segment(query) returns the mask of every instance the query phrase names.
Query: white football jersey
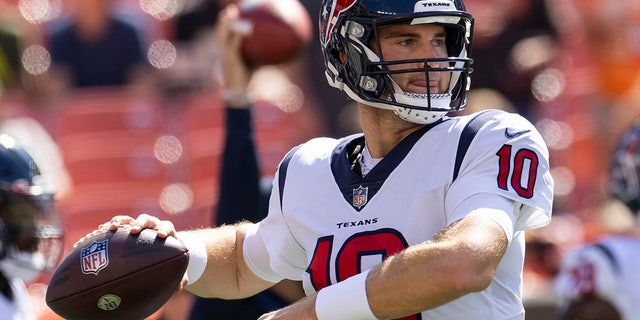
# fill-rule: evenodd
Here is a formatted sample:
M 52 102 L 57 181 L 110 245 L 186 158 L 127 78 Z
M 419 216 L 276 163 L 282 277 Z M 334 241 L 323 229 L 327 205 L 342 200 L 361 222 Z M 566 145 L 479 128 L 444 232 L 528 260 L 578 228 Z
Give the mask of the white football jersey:
M 553 181 L 549 172 L 548 151 L 539 133 L 531 123 L 519 115 L 492 110 L 468 116 L 446 118 L 441 122 L 424 128 L 407 137 L 386 156 L 363 178 L 358 170 L 352 170 L 354 145 L 364 146 L 362 134 L 339 139 L 317 138 L 295 148 L 283 159 L 275 179 L 267 218 L 254 226 L 245 239 L 245 260 L 254 273 L 265 280 L 276 282 L 284 278 L 302 280 L 307 294 L 311 294 L 380 263 L 384 259 L 410 246 L 432 239 L 435 234 L 452 223 L 468 215 L 481 213 L 471 211 L 465 201 L 482 197 L 490 203 L 506 203 L 505 209 L 510 215 L 490 217 L 503 227 L 509 239 L 509 246 L 491 285 L 484 291 L 467 295 L 445 305 L 422 313 L 422 319 L 524 319 L 524 309 L 521 301 L 522 289 L 522 270 L 524 259 L 524 230 L 543 226 L 549 223 L 551 216 Z
M 575 248 L 563 256 L 561 267 L 555 281 L 555 291 L 562 305 L 566 305 L 572 300 L 582 296 L 595 294 L 612 303 L 618 310 L 623 320 L 630 320 L 637 319 L 640 314 L 640 269 L 640 239 L 632 237 L 618 236 L 609 236 L 594 244 L 588 244 Z

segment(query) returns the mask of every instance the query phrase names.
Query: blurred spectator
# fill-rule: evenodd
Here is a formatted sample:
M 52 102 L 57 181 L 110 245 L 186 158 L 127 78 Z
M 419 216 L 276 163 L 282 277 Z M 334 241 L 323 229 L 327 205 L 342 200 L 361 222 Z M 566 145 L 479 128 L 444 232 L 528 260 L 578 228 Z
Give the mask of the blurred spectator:
M 233 0 L 199 0 L 190 6 L 183 9 L 183 11 L 175 18 L 174 33 L 174 39 L 180 43 L 185 43 L 194 41 L 204 33 L 212 33 L 217 21 L 217 17 L 221 10 L 226 4 L 236 2 Z M 212 34 L 207 34 L 206 37 L 210 37 Z
M 48 45 L 52 59 L 52 71 L 56 81 L 61 81 L 64 87 L 80 88 L 102 86 L 115 86 L 145 83 L 151 80 L 150 73 L 151 69 L 146 60 L 140 33 L 134 26 L 117 16 L 113 10 L 114 0 L 75 0 L 71 9 L 72 17 L 53 23 L 50 31 Z
M 17 1 L 12 1 L 0 0 L 0 87 L 10 96 L 22 95 L 30 99 L 38 97 L 43 85 L 40 80 L 35 74 L 38 72 L 34 68 L 27 72 L 27 68 L 23 65 L 24 52 L 32 46 L 40 42 L 42 35 L 37 25 L 33 23 L 29 23 L 18 8 Z
M 21 66 L 20 62 L 21 40 L 19 34 L 11 26 L 7 26 L 4 21 L 0 21 L 0 85 L 7 87 L 12 87 L 18 84 L 20 80 L 20 70 Z M 2 6 L 0 3 L 0 10 L 2 10 Z
M 546 0 L 466 0 L 465 4 L 468 10 L 475 18 L 474 38 L 472 51 L 474 60 L 471 89 L 493 89 L 502 93 L 511 103 L 516 111 L 526 117 L 535 118 L 535 113 L 532 109 L 537 102 L 534 98 L 533 91 L 533 81 L 541 72 L 550 66 L 554 60 L 557 43 L 556 31 L 550 19 Z
M 23 69 L 21 62 L 21 56 L 24 49 L 26 33 L 30 32 L 31 30 L 16 7 L 4 0 L 0 0 L 0 86 L 11 89 L 22 86 Z
M 229 3 L 235 3 L 235 0 L 195 0 L 191 5 L 187 6 L 175 17 L 172 30 L 174 42 L 177 50 L 177 61 L 170 71 L 165 84 L 169 90 L 189 90 L 210 87 L 215 84 L 212 77 L 212 73 L 217 66 L 216 60 L 219 55 L 217 44 L 214 35 L 214 29 L 221 9 Z

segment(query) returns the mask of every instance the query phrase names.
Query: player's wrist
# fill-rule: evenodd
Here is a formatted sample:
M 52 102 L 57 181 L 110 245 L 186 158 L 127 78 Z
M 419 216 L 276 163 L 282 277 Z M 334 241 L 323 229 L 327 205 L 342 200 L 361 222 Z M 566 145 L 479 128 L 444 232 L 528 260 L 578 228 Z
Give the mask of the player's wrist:
M 370 319 L 374 320 L 377 319 L 370 308 L 366 291 L 366 281 L 369 271 L 368 270 L 333 285 L 326 287 L 319 291 L 316 297 L 315 306 L 316 315 L 318 320 L 327 320 Z
M 185 272 L 188 279 L 187 285 L 193 284 L 195 282 L 201 277 L 205 270 L 208 258 L 207 255 L 206 244 L 200 238 L 189 232 L 181 232 L 177 234 L 177 238 L 182 241 L 182 242 L 188 251 L 189 257 L 187 268 Z

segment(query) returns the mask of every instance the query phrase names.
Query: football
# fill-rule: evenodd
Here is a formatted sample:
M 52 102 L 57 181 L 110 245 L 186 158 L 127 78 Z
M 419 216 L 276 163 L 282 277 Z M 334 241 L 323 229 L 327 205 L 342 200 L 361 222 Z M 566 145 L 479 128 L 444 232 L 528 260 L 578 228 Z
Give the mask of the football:
M 247 34 L 243 40 L 242 49 L 242 54 L 245 61 L 250 67 L 288 63 L 298 57 L 311 41 L 313 31 L 309 11 L 297 0 L 243 0 L 240 4 L 238 26 L 242 27 Z
M 156 230 L 146 229 L 136 235 L 130 234 L 128 228 L 121 228 L 116 231 L 107 231 L 92 235 L 71 251 L 58 267 L 51 279 L 46 294 L 46 304 L 56 313 L 66 319 L 144 319 L 162 307 L 176 291 L 182 279 L 188 263 L 188 253 L 181 241 L 173 237 L 161 238 L 156 237 Z

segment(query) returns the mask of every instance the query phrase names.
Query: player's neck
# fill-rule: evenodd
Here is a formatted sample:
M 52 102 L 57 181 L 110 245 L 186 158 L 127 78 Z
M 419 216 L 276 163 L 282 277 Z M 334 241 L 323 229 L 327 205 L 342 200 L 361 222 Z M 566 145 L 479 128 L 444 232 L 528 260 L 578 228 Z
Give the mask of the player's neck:
M 423 127 L 423 125 L 414 124 L 403 120 L 396 116 L 392 110 L 386 110 L 358 104 L 362 127 L 370 154 L 374 158 L 382 158 L 388 154 L 397 144 L 409 135 Z

